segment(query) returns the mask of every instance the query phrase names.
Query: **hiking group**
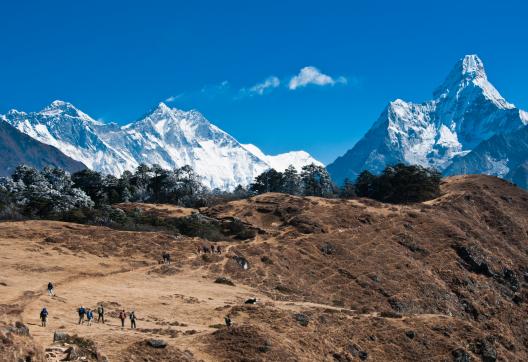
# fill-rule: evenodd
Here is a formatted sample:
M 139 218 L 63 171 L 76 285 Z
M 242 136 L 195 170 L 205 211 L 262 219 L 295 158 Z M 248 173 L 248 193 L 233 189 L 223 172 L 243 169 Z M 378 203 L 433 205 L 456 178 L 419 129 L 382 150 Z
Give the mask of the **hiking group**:
M 217 245 L 215 248 L 215 245 L 207 246 L 209 245 L 203 245 L 197 247 L 198 254 L 204 253 L 205 254 L 209 253 L 214 254 L 221 254 L 222 252 L 220 245 Z
M 94 310 L 85 307 L 82 305 L 77 309 L 78 317 L 78 324 L 80 325 L 85 323 L 86 320 L 86 326 L 91 326 L 94 319 Z M 105 324 L 105 309 L 102 303 L 98 305 L 96 310 L 98 315 L 97 323 Z M 48 312 L 47 308 L 43 307 L 40 312 L 39 317 L 41 321 L 41 327 L 47 327 Z M 128 312 L 128 317 L 130 320 L 132 330 L 136 328 L 136 319 L 135 311 Z M 121 322 L 121 329 L 123 329 L 125 325 L 125 321 L 127 317 L 125 310 L 121 310 L 118 317 Z M 55 295 L 54 292 L 54 287 L 52 283 L 53 282 L 49 282 L 47 288 L 48 294 L 50 297 Z M 170 264 L 170 254 L 168 257 Z

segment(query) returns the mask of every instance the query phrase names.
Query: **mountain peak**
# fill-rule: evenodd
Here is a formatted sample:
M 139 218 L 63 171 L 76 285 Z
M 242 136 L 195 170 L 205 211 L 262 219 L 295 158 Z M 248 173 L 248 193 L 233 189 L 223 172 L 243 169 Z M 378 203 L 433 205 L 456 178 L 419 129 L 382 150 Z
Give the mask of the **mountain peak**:
M 472 54 L 473 55 L 467 55 L 462 58 L 458 60 L 452 69 L 443 85 L 448 86 L 458 85 L 464 83 L 468 81 L 473 81 L 478 79 L 483 80 L 487 80 L 487 77 L 482 60 L 476 55 Z
M 471 55 L 467 55 L 459 61 L 455 67 L 456 71 L 461 71 L 462 75 L 477 76 L 481 76 L 486 77 L 483 61 L 475 54 Z
M 157 107 L 158 110 L 166 111 L 170 111 L 170 107 L 167 106 L 164 102 L 160 102 Z

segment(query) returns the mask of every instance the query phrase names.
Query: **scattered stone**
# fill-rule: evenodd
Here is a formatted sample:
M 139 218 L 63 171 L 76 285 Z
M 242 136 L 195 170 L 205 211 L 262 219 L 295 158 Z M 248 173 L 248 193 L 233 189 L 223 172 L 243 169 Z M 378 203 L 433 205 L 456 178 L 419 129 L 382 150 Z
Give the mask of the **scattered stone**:
M 361 361 L 362 360 L 366 360 L 368 357 L 368 352 L 364 351 L 360 351 L 358 355 Z
M 305 327 L 308 326 L 309 322 L 309 317 L 304 314 L 300 313 L 294 314 L 294 316 L 295 319 L 300 325 Z
M 470 251 L 467 247 L 459 245 L 455 245 L 454 248 L 458 256 L 465 262 L 464 265 L 468 270 L 475 273 L 484 275 L 490 277 L 494 276 L 494 273 L 489 265 L 484 259 L 482 255 L 476 251 Z
M 411 330 L 407 331 L 406 330 L 405 334 L 408 338 L 413 339 L 416 337 L 416 332 Z
M 157 348 L 164 348 L 167 346 L 167 342 L 163 340 L 159 339 L 149 339 L 148 341 L 147 339 L 147 343 L 150 347 Z
M 68 340 L 69 339 L 69 335 L 67 333 L 60 331 L 56 331 L 54 332 L 53 341 L 56 342 L 63 342 Z
M 229 279 L 225 277 L 217 277 L 214 282 L 214 283 L 227 285 L 231 286 L 235 286 L 235 284 Z
M 495 362 L 497 359 L 497 353 L 495 348 L 491 342 L 485 339 L 481 339 L 476 341 L 473 352 L 481 356 L 482 361 L 485 362 Z
M 237 263 L 239 266 L 245 270 L 249 269 L 249 262 L 243 257 L 236 255 L 232 257 Z
M 468 352 L 460 348 L 457 349 L 452 351 L 453 361 L 454 362 L 470 362 L 472 361 L 471 357 Z
M 519 282 L 515 274 L 511 269 L 505 268 L 503 270 L 503 278 L 506 283 L 507 283 L 511 290 L 515 292 L 519 289 Z
M 263 256 L 262 255 L 261 260 L 264 264 L 268 264 L 269 265 L 273 264 L 272 258 L 271 260 L 268 256 Z
M 331 255 L 336 253 L 336 247 L 329 243 L 324 243 L 326 244 L 322 245 L 320 249 L 323 254 L 327 255 Z
M 261 353 L 265 353 L 269 351 L 271 348 L 271 342 L 267 340 L 264 344 L 258 347 L 258 351 Z

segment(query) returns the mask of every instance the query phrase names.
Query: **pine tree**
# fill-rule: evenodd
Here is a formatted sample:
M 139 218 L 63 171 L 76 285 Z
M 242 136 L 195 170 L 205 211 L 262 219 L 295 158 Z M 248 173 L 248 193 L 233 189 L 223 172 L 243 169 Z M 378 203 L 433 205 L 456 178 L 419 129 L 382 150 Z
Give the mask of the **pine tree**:
M 356 195 L 360 197 L 372 197 L 375 191 L 376 176 L 370 172 L 364 169 L 357 178 L 354 186 Z
M 250 190 L 259 194 L 270 192 L 282 192 L 283 186 L 283 174 L 273 169 L 268 169 L 256 177 L 254 181 L 250 186 Z
M 312 164 L 304 166 L 301 173 L 301 178 L 303 191 L 303 195 L 310 196 L 331 197 L 334 193 L 334 186 L 329 175 L 327 171 L 324 167 L 316 165 L 312 163 Z
M 283 172 L 282 192 L 293 195 L 299 195 L 301 192 L 301 184 L 300 177 L 296 169 L 292 164 Z
M 340 190 L 340 197 L 345 199 L 352 198 L 356 196 L 354 183 L 349 179 L 345 177 L 344 183 Z

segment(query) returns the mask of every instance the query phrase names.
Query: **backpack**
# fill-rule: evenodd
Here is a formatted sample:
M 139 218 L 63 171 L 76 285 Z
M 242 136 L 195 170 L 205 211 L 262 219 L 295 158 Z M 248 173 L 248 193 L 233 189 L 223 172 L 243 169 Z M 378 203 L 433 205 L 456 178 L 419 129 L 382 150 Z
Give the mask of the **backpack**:
M 119 314 L 119 318 L 121 319 L 125 319 L 126 317 L 126 313 L 124 312 L 120 312 Z
M 79 307 L 79 311 L 78 309 L 79 314 L 85 314 L 85 309 L 81 307 L 80 309 Z
M 40 316 L 44 318 L 47 317 L 48 313 L 46 309 L 47 308 L 43 308 L 40 314 Z

